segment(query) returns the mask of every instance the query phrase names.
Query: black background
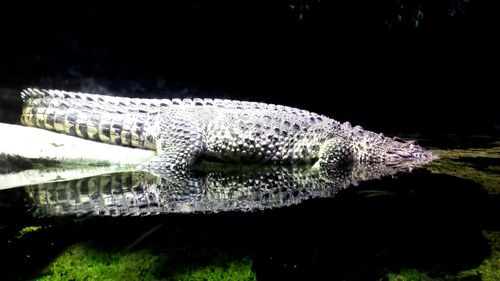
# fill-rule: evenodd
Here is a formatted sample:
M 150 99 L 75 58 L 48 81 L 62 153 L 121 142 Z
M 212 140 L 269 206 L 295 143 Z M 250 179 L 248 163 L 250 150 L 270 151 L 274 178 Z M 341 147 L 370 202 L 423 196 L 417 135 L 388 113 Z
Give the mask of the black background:
M 1 41 L 0 54 L 0 88 L 14 96 L 24 87 L 41 87 L 145 97 L 213 97 L 263 101 L 294 106 L 325 114 L 341 121 L 349 121 L 369 129 L 387 132 L 462 133 L 498 133 L 498 112 L 495 97 L 498 93 L 498 72 L 493 9 L 484 1 L 428 1 L 424 0 L 346 1 L 210 1 L 188 0 L 184 1 L 119 1 L 47 1 L 19 2 L 0 8 Z M 418 27 L 414 26 L 415 6 L 424 13 Z

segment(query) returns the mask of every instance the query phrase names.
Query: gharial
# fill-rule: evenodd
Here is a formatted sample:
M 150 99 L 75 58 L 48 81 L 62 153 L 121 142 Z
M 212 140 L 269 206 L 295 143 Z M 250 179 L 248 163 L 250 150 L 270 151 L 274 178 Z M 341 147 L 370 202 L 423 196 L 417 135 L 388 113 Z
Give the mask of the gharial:
M 182 169 L 190 166 L 200 159 L 242 163 L 310 163 L 320 167 L 325 167 L 353 162 L 378 163 L 393 165 L 409 160 L 431 160 L 435 157 L 433 153 L 410 141 L 387 137 L 364 129 L 359 126 L 352 127 L 349 122 L 341 123 L 325 116 L 292 107 L 255 102 L 215 99 L 141 99 L 54 90 L 34 89 L 30 88 L 22 91 L 24 105 L 21 117 L 22 124 L 54 131 L 101 142 L 157 151 L 157 156 L 145 165 L 150 167 L 164 169 Z

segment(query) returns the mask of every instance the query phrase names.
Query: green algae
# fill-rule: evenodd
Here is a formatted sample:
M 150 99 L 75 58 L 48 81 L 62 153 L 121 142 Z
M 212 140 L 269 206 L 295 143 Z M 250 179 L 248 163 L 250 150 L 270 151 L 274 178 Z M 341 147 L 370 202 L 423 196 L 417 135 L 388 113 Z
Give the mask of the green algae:
M 434 161 L 426 165 L 426 168 L 433 173 L 444 174 L 474 181 L 482 185 L 487 192 L 491 194 L 500 194 L 500 173 L 497 172 L 500 170 L 500 165 L 491 165 L 481 170 L 469 161 L 460 161 L 465 158 L 474 159 L 491 159 L 500 162 L 500 146 L 496 146 L 492 148 L 452 149 L 454 150 L 433 150 L 439 155 L 440 159 Z
M 67 249 L 42 271 L 43 276 L 37 280 L 160 280 L 157 275 L 160 266 L 167 258 L 166 256 L 153 254 L 147 250 L 142 250 L 134 252 L 127 252 L 100 250 L 92 247 L 87 244 L 77 244 Z
M 87 243 L 78 243 L 65 250 L 42 271 L 42 275 L 36 280 L 257 280 L 251 264 L 251 259 L 231 260 L 227 258 L 216 259 L 207 265 L 199 266 L 190 266 L 183 268 L 174 265 L 176 260 L 163 253 L 156 253 L 150 249 L 143 249 L 138 251 L 99 249 Z
M 477 267 L 459 272 L 455 275 L 447 275 L 436 277 L 432 277 L 426 272 L 415 269 L 403 268 L 398 272 L 390 272 L 385 276 L 385 280 L 392 281 L 440 281 L 469 280 L 495 281 L 500 280 L 500 232 L 486 232 L 482 232 L 488 240 L 493 243 L 492 248 L 492 254 Z
M 457 276 L 460 279 L 465 279 L 475 277 L 478 279 L 485 281 L 495 281 L 500 280 L 500 231 L 483 231 L 483 235 L 487 238 L 490 244 L 491 248 L 491 255 L 486 259 L 476 268 L 471 269 L 460 272 Z
M 492 195 L 496 195 L 500 194 L 500 166 L 497 164 L 500 159 L 500 142 L 493 142 L 494 146 L 489 148 L 450 149 L 446 150 L 433 150 L 439 155 L 439 159 L 426 165 L 426 168 L 433 173 L 440 174 L 444 174 L 473 181 L 482 185 L 487 192 Z M 491 252 L 489 256 L 483 260 L 481 264 L 473 268 L 461 271 L 456 274 L 434 276 L 428 272 L 410 268 L 403 268 L 396 272 L 391 272 L 385 275 L 384 280 L 397 281 L 414 281 L 421 280 L 425 281 L 430 280 L 440 281 L 463 280 L 474 280 L 493 281 L 500 280 L 500 231 L 491 231 L 483 230 L 483 235 L 489 242 Z M 484 165 L 487 167 L 479 167 L 470 160 L 475 160 L 494 164 Z
M 44 228 L 43 226 L 27 226 L 25 227 L 19 231 L 17 236 L 14 237 L 19 239 L 24 237 L 29 233 L 33 233 L 38 231 Z
M 428 281 L 437 280 L 430 277 L 425 273 L 417 270 L 415 269 L 410 269 L 404 268 L 399 271 L 399 272 L 395 273 L 391 272 L 392 273 L 388 273 L 386 277 L 388 281 Z
M 229 280 L 256 280 L 256 276 L 254 271 L 252 270 L 251 261 L 248 257 L 244 259 L 239 261 L 234 261 L 226 263 L 219 264 L 215 264 L 207 266 L 194 268 L 182 273 L 176 274 L 173 276 L 172 280 L 186 281 L 193 280 Z

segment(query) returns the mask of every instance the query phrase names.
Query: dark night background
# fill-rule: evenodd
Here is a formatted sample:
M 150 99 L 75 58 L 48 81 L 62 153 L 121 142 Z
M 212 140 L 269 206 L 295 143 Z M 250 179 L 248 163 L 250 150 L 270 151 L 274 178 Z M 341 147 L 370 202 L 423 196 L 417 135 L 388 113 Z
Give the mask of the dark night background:
M 183 1 L 123 1 L 112 3 L 105 1 L 19 1 L 13 6 L 2 5 L 0 9 L 1 42 L 0 53 L 0 87 L 12 104 L 13 113 L 19 112 L 20 102 L 16 95 L 24 87 L 42 87 L 132 96 L 155 97 L 216 97 L 263 101 L 290 105 L 318 112 L 374 130 L 387 132 L 464 133 L 497 134 L 499 125 L 497 105 L 493 100 L 498 93 L 494 10 L 487 5 L 489 1 L 447 0 L 315 1 L 301 0 L 275 1 L 216 1 L 187 0 Z M 2 121 L 15 122 L 18 115 L 3 113 Z

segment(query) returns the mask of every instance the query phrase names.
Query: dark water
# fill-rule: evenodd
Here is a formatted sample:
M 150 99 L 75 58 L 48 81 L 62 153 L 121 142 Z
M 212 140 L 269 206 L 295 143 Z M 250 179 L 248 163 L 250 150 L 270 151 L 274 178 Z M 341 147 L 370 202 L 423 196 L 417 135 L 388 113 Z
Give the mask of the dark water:
M 317 177 L 305 177 L 297 169 L 292 176 L 284 170 L 231 171 L 226 178 L 213 171 L 212 180 L 227 186 L 211 185 L 211 192 L 190 190 L 180 193 L 173 184 L 169 186 L 161 198 L 170 202 L 167 213 L 155 215 L 157 209 L 149 208 L 149 217 L 108 210 L 120 204 L 118 198 L 125 193 L 115 181 L 104 184 L 100 195 L 92 197 L 93 192 L 79 180 L 65 188 L 62 183 L 0 191 L 1 252 L 4 259 L 3 280 L 48 276 L 52 278 L 75 279 L 102 277 L 111 278 L 152 279 L 203 278 L 248 280 L 248 276 L 262 280 L 399 280 L 393 278 L 432 278 L 439 280 L 478 278 L 493 280 L 498 276 L 500 216 L 498 138 L 479 136 L 463 138 L 459 148 L 454 147 L 454 136 L 432 136 L 436 141 L 422 137 L 422 143 L 435 148 L 441 155 L 441 159 L 409 173 L 403 172 L 377 179 L 361 181 L 355 186 L 335 188 L 339 183 L 325 182 Z M 94 200 L 102 212 L 90 212 L 81 206 Z M 251 177 L 269 180 L 270 184 L 252 185 Z M 19 236 L 25 226 L 37 226 L 38 230 Z M 346 170 L 338 170 L 335 179 L 351 176 Z M 79 207 L 74 209 L 75 189 L 80 192 Z M 189 204 L 190 208 L 182 207 L 181 202 L 201 202 L 205 204 Z M 228 202 L 223 209 L 213 202 Z M 261 202 L 258 207 L 251 207 L 248 202 Z M 313 190 L 329 190 L 318 196 Z M 153 198 L 149 198 L 149 206 L 156 206 Z M 130 255 L 131 261 L 119 260 Z M 300 191 L 293 196 L 293 187 Z M 104 206 L 108 194 L 108 208 Z M 212 207 L 215 212 L 205 213 Z M 442 145 L 448 150 L 438 150 Z M 128 180 L 121 180 L 123 187 Z

